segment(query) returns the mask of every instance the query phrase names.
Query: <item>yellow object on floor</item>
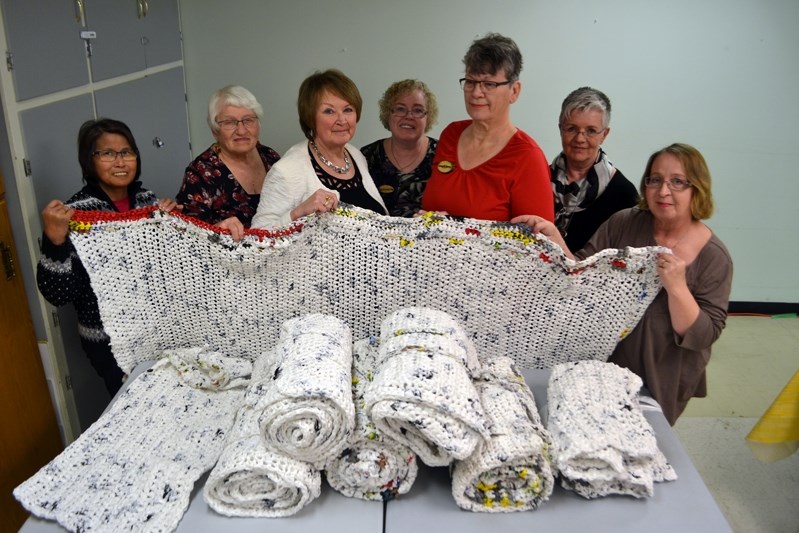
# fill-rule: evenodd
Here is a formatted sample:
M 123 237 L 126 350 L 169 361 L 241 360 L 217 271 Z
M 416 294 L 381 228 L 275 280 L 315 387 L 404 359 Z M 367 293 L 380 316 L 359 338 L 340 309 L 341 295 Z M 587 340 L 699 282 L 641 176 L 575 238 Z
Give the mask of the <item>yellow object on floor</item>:
M 746 437 L 747 442 L 756 458 L 764 462 L 774 462 L 789 456 L 799 449 L 799 372 L 798 370 Z

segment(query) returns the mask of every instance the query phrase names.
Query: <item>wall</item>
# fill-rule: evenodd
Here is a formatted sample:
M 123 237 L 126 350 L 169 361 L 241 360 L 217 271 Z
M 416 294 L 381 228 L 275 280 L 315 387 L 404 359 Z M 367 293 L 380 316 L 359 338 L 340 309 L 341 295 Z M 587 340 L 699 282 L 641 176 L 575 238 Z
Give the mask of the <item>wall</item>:
M 262 141 L 281 152 L 301 138 L 296 113 L 296 93 L 302 79 L 316 69 L 338 67 L 356 81 L 364 99 L 364 109 L 354 143 L 359 146 L 388 135 L 377 119 L 377 99 L 391 82 L 408 77 L 423 79 L 438 96 L 441 110 L 439 123 L 431 133 L 436 136 L 447 122 L 466 117 L 457 81 L 463 74 L 461 59 L 471 40 L 491 30 L 514 37 L 524 54 L 523 93 L 511 112 L 516 125 L 534 136 L 550 159 L 560 151 L 557 121 L 561 100 L 573 89 L 587 84 L 605 91 L 613 102 L 612 132 L 604 146 L 611 160 L 636 182 L 650 153 L 674 141 L 691 143 L 703 152 L 713 173 L 717 212 L 707 224 L 727 243 L 736 265 L 732 301 L 799 302 L 799 282 L 792 271 L 799 258 L 799 248 L 792 227 L 797 216 L 799 148 L 796 142 L 799 112 L 795 97 L 799 86 L 799 3 L 794 0 L 728 0 L 655 2 L 647 0 L 564 1 L 500 0 L 490 3 L 474 0 L 338 0 L 294 0 L 290 2 L 255 0 L 180 0 L 191 134 L 195 156 L 212 142 L 206 123 L 207 101 L 212 91 L 231 82 L 244 85 L 258 97 L 266 110 Z

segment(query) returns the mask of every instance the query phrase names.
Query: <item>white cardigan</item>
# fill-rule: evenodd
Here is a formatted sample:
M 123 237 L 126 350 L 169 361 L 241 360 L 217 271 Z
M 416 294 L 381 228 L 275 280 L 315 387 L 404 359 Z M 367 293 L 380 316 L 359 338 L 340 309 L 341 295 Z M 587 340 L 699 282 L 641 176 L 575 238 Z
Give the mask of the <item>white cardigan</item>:
M 290 217 L 291 210 L 309 197 L 317 190 L 325 187 L 319 180 L 313 168 L 308 150 L 308 141 L 304 140 L 292 146 L 268 172 L 260 196 L 259 206 L 251 224 L 251 228 L 262 228 L 289 225 L 292 221 Z M 366 159 L 356 147 L 346 143 L 345 147 L 360 171 L 365 190 L 372 197 L 388 212 L 382 199 L 369 173 Z M 338 197 L 338 191 L 330 190 Z

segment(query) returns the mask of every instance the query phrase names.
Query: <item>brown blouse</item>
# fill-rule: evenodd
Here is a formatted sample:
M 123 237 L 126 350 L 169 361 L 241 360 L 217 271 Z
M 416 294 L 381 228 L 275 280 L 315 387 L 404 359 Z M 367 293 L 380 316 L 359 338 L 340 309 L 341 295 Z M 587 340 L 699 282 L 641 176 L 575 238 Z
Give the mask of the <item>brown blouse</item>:
M 733 272 L 732 261 L 728 251 L 720 239 L 714 233 L 696 258 L 686 269 L 687 286 L 701 308 L 699 316 L 682 338 L 672 330 L 666 291 L 662 289 L 632 332 L 617 345 L 609 361 L 629 369 L 640 376 L 654 398 L 659 402 L 668 421 L 673 425 L 686 406 L 690 397 L 703 397 L 707 395 L 705 369 L 710 357 L 711 347 L 725 326 Z M 600 227 L 584 248 L 575 254 L 580 259 L 607 248 L 655 246 L 654 221 L 650 212 L 632 208 L 618 212 Z

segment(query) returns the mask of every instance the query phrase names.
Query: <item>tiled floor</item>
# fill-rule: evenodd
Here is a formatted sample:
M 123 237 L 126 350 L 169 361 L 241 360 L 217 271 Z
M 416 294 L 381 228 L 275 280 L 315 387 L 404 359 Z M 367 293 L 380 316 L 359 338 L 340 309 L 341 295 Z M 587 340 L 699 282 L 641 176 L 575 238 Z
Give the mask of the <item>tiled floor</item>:
M 675 426 L 676 432 L 733 529 L 737 533 L 799 533 L 799 453 L 775 463 L 765 464 L 755 459 L 745 442 L 745 437 L 799 367 L 799 319 L 740 316 L 728 317 L 727 328 L 715 345 L 708 369 L 708 398 L 693 399 Z

